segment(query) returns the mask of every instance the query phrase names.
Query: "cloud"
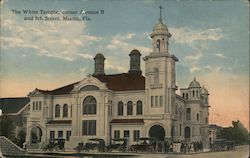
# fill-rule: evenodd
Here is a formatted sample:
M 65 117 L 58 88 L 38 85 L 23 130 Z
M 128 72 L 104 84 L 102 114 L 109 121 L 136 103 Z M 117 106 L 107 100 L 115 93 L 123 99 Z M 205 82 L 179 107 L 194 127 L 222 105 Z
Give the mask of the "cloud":
M 80 54 L 80 53 L 77 55 L 85 59 L 93 59 L 94 57 L 92 55 L 85 53 Z
M 192 49 L 191 50 L 188 56 L 187 54 L 184 58 L 187 64 L 187 67 L 189 67 L 191 73 L 197 72 L 198 71 L 202 71 L 202 68 L 198 66 L 201 58 L 204 56 L 205 52 L 209 47 L 209 42 L 212 42 L 220 40 L 224 37 L 220 28 L 200 29 L 193 29 L 185 27 L 181 27 L 179 28 L 170 28 L 170 31 L 173 35 L 173 41 L 178 45 L 182 45 L 187 46 Z M 223 54 L 218 54 L 215 55 L 222 58 L 224 58 Z
M 192 66 L 190 69 L 191 74 L 192 73 L 196 71 L 200 71 L 202 69 L 200 67 L 196 66 Z
M 111 39 L 110 43 L 105 47 L 108 49 L 120 49 L 127 48 L 129 44 L 128 44 L 127 40 L 131 39 L 135 34 L 130 33 L 123 35 L 119 34 L 112 36 Z
M 111 37 L 111 41 L 105 46 L 103 47 L 109 50 L 116 51 L 114 50 L 119 50 L 119 52 L 123 52 L 128 54 L 131 50 L 136 49 L 138 49 L 143 54 L 148 54 L 151 50 L 151 49 L 142 45 L 137 44 L 133 44 L 136 43 L 131 39 L 136 38 L 138 38 L 140 35 L 137 36 L 135 33 L 129 33 L 125 34 L 118 34 Z M 143 35 L 145 34 L 144 32 Z
M 205 68 L 206 69 L 210 71 L 211 72 L 219 72 L 221 70 L 221 66 L 214 66 L 206 65 Z
M 103 39 L 102 37 L 92 36 L 94 35 L 86 34 L 88 35 L 83 35 L 83 39 L 84 37 L 85 39 L 90 41 L 93 42 L 97 42 Z
M 114 70 L 120 72 L 126 72 L 127 69 L 123 67 L 118 65 L 119 64 L 115 64 L 109 60 L 105 60 L 105 69 L 110 70 Z
M 80 68 L 79 70 L 82 74 L 86 74 L 87 70 L 86 67 L 82 67 L 84 68 Z
M 25 41 L 19 37 L 1 37 L 1 41 L 2 41 L 4 46 L 7 47 L 6 45 L 9 45 L 11 47 L 20 46 L 25 43 Z
M 60 59 L 67 61 L 73 61 L 80 56 L 86 58 L 92 57 L 79 53 L 81 49 L 86 51 L 97 42 L 101 41 L 103 37 L 100 37 L 88 34 L 86 31 L 87 26 L 85 22 L 69 21 L 50 22 L 46 21 L 41 22 L 33 21 L 23 21 L 17 20 L 18 16 L 17 17 L 6 13 L 6 17 L 4 15 L 1 23 L 3 24 L 1 30 L 3 33 L 1 37 L 1 42 L 2 40 L 5 49 L 10 48 L 14 48 L 33 49 L 32 53 L 35 53 L 40 56 L 45 56 Z
M 225 59 L 227 58 L 224 54 L 220 53 L 215 53 L 214 55 L 217 57 Z
M 173 37 L 174 42 L 181 44 L 187 44 L 191 46 L 197 41 L 217 41 L 223 38 L 222 31 L 220 28 L 215 28 L 207 29 L 201 30 L 203 29 L 193 29 L 185 27 L 180 27 L 182 28 L 170 28 L 170 30 L 174 36 Z
M 204 54 L 200 51 L 196 52 L 195 54 L 186 56 L 185 59 L 191 61 L 198 61 L 203 55 Z

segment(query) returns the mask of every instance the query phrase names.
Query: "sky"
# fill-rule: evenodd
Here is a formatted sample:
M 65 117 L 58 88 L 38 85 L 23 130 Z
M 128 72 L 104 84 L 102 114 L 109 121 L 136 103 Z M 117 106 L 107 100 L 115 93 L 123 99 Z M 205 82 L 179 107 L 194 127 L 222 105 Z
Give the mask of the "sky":
M 159 18 L 159 5 L 163 7 L 162 12 L 163 22 L 168 26 L 169 32 L 173 35 L 170 39 L 170 53 L 175 55 L 180 60 L 176 65 L 176 71 L 177 87 L 186 88 L 194 77 L 207 88 L 210 94 L 210 123 L 225 126 L 231 125 L 232 120 L 240 120 L 249 130 L 249 4 L 246 0 L 128 0 L 22 0 L 1 0 L 1 42 L 0 65 L 0 97 L 23 97 L 36 88 L 50 90 L 81 80 L 86 76 L 93 73 L 93 58 L 98 52 L 105 55 L 105 74 L 110 74 L 127 72 L 129 68 L 129 54 L 131 50 L 138 49 L 143 57 L 151 53 L 151 40 L 149 35 Z M 89 21 L 53 21 L 23 20 L 28 17 L 42 16 L 63 18 L 67 14 L 62 14 L 63 11 L 87 11 L 99 11 L 99 14 L 79 14 L 66 16 L 89 16 Z M 57 10 L 60 14 L 40 14 L 40 10 L 50 11 Z M 39 14 L 24 14 L 22 10 L 28 10 L 39 11 Z M 144 73 L 144 63 L 142 59 L 141 68 Z M 12 10 L 20 11 L 19 15 Z M 104 10 L 104 14 L 100 14 L 100 10 Z

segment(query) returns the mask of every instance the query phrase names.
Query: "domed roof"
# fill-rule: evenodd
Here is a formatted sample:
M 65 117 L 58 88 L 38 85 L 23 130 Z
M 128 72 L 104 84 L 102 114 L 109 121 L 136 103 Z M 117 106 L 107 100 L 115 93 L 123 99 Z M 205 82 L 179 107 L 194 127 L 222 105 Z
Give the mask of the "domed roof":
M 129 55 L 137 54 L 140 55 L 142 54 L 136 49 L 133 49 L 130 53 Z
M 97 55 L 93 58 L 96 59 L 105 59 L 104 55 L 100 53 L 96 54 Z
M 208 91 L 204 86 L 205 85 L 203 85 L 200 91 L 201 94 L 207 94 L 208 95 L 209 94 Z
M 172 34 L 168 32 L 168 30 L 167 26 L 163 23 L 161 19 L 160 19 L 158 23 L 154 26 L 153 31 L 150 35 L 152 39 L 155 35 L 165 35 L 169 37 L 173 36 L 171 35 Z
M 166 25 L 161 21 L 160 21 L 154 26 L 153 31 L 154 32 L 168 32 L 168 29 Z
M 194 80 L 189 84 L 189 88 L 200 88 L 201 87 L 199 82 L 195 80 L 197 79 L 194 77 Z

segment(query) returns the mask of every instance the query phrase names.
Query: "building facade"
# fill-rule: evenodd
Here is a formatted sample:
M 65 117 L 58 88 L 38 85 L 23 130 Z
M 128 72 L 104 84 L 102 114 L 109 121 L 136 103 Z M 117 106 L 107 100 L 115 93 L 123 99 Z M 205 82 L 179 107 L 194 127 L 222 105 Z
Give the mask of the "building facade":
M 140 67 L 141 59 L 141 55 L 139 51 L 135 49 L 130 52 L 130 70 L 126 73 L 107 75 L 104 70 L 105 58 L 102 54 L 97 54 L 94 59 L 94 71 L 93 75 L 89 75 L 80 81 L 54 90 L 48 91 L 36 89 L 29 94 L 30 102 L 30 115 L 27 122 L 27 132 L 26 143 L 28 148 L 40 148 L 49 142 L 47 140 L 61 137 L 66 139 L 66 147 L 75 147 L 81 141 L 87 142 L 89 138 L 101 138 L 105 140 L 106 144 L 110 144 L 112 139 L 117 138 L 127 138 L 130 145 L 133 144 L 141 137 L 155 137 L 161 140 L 184 141 L 194 142 L 195 141 L 203 142 L 204 149 L 209 147 L 209 127 L 208 122 L 209 110 L 208 98 L 209 94 L 205 87 L 201 87 L 199 82 L 195 79 L 191 82 L 187 88 L 180 88 L 180 95 L 176 94 L 176 74 L 175 65 L 178 60 L 174 54 L 170 54 L 169 49 L 169 39 L 171 35 L 160 17 L 158 23 L 154 26 L 153 31 L 150 35 L 152 39 L 152 52 L 143 58 L 145 62 L 145 76 L 143 76 Z
M 219 133 L 222 128 L 221 126 L 213 125 L 215 124 L 210 124 L 209 127 L 209 136 L 210 144 L 213 144 L 215 140 L 217 140 L 218 131 Z

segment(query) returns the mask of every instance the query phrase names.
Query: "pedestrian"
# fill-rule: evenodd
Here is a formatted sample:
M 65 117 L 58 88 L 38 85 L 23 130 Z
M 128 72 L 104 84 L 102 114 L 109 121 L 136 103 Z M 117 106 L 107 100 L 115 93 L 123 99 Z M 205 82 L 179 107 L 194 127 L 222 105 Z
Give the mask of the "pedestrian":
M 168 143 L 165 139 L 164 144 L 164 152 L 166 155 L 167 151 L 167 143 Z
M 201 142 L 201 152 L 203 152 L 203 142 Z

